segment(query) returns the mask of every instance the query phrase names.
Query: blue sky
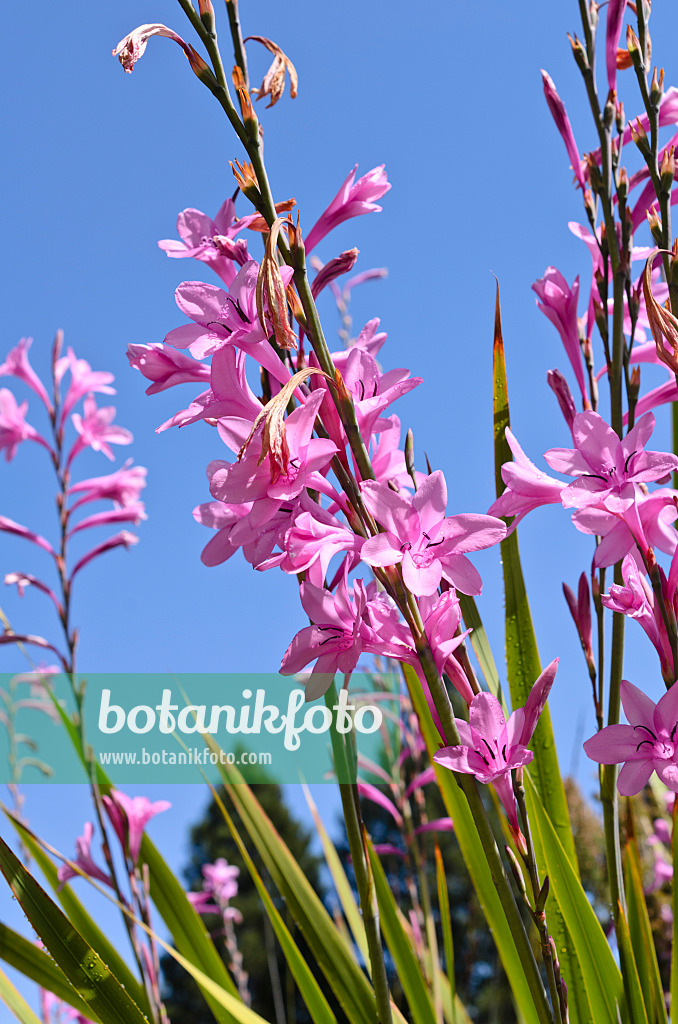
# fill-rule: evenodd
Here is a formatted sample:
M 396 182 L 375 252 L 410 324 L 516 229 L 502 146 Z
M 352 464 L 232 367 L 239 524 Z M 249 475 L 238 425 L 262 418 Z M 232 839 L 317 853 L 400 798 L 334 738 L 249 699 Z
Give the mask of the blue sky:
M 245 2 L 240 13 L 246 33 L 270 36 L 288 53 L 299 71 L 299 96 L 261 113 L 270 178 L 278 201 L 294 195 L 309 227 L 357 162 L 360 174 L 384 162 L 393 188 L 383 200 L 384 213 L 348 222 L 318 247 L 324 259 L 357 244 L 360 269 L 387 265 L 389 276 L 354 293 L 354 324 L 379 315 L 389 338 L 381 358 L 386 367 L 407 366 L 425 382 L 397 405 L 404 427 L 412 426 L 420 469 L 424 451 L 449 480 L 450 512 L 485 511 L 493 499 L 491 368 L 494 272 L 500 281 L 514 430 L 532 457 L 569 439 L 546 380 L 546 370 L 566 364 L 555 330 L 537 310 L 530 286 L 550 263 L 588 287 L 589 253 L 568 231 L 567 220 L 583 218 L 565 152 L 543 100 L 539 68 L 548 69 L 569 109 L 581 150 L 595 145 L 581 82 L 565 34 L 579 26 L 576 0 L 558 0 L 521 9 L 498 0 L 482 4 L 351 2 L 341 4 Z M 154 428 L 193 397 L 190 387 L 147 399 L 141 376 L 127 368 L 125 345 L 158 341 L 183 321 L 172 296 L 181 279 L 202 277 L 202 267 L 165 258 L 156 240 L 174 236 L 176 214 L 189 205 L 213 214 L 234 188 L 228 160 L 243 155 L 216 103 L 193 76 L 179 48 L 166 39 L 153 39 L 133 74 L 125 76 L 110 50 L 137 23 L 160 21 L 191 37 L 184 15 L 170 0 L 123 0 L 102 6 L 35 1 L 29 6 L 7 5 L 2 18 L 6 45 L 0 70 L 7 102 L 0 115 L 6 157 L 0 168 L 6 254 L 0 279 L 0 358 L 23 335 L 34 336 L 33 361 L 43 371 L 57 326 L 78 355 L 116 375 L 118 420 L 135 433 L 134 460 L 148 467 L 147 512 L 136 549 L 115 553 L 83 574 L 75 596 L 75 617 L 81 628 L 81 668 L 85 671 L 274 671 L 293 634 L 305 623 L 293 579 L 276 572 L 257 574 L 239 557 L 214 570 L 203 567 L 198 556 L 210 533 L 193 522 L 192 507 L 209 498 L 204 467 L 224 453 L 214 431 L 197 426 L 156 436 Z M 587 568 L 591 545 L 572 529 L 563 510 L 545 508 L 521 526 L 521 545 L 542 658 L 562 657 L 551 704 L 562 763 L 592 778 L 575 751 L 594 726 L 588 679 L 560 588 Z M 13 463 L 0 465 L 0 512 L 50 535 L 53 511 L 49 468 L 41 452 L 25 445 Z M 499 554 L 495 549 L 475 559 L 486 581 L 481 607 L 500 662 L 503 646 Z M 17 627 L 49 635 L 54 626 L 38 597 L 4 594 L 0 603 Z M 57 822 L 49 790 L 29 792 L 28 811 L 36 828 L 50 828 L 55 844 L 68 845 L 76 812 Z M 38 570 L 44 565 L 20 543 L 0 535 L 0 575 L 13 569 Z M 662 689 L 643 637 L 630 657 L 629 676 L 658 695 Z M 671 53 L 661 46 L 671 24 L 669 5 L 656 4 L 651 25 L 656 54 L 672 83 Z M 179 808 L 167 836 L 173 860 L 181 859 L 175 836 L 195 814 L 195 795 L 176 793 Z M 266 54 L 251 49 L 252 76 L 264 75 Z M 328 336 L 340 325 L 330 303 L 323 309 Z M 669 443 L 666 410 L 658 416 L 660 444 Z M 12 671 L 19 663 L 4 653 L 0 671 Z M 82 465 L 103 474 L 104 460 Z

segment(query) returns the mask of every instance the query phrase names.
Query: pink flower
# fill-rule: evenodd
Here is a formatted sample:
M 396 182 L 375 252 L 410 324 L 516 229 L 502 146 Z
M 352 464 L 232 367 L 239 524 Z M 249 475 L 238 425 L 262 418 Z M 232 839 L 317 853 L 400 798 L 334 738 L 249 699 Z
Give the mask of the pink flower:
M 468 629 L 455 635 L 461 623 L 461 611 L 458 599 L 454 590 L 450 590 L 438 597 L 420 598 L 420 608 L 424 622 L 425 633 L 430 645 L 439 674 L 447 673 L 456 689 L 468 704 L 472 702 L 474 695 L 467 678 L 457 660 L 453 657 L 453 653 L 472 630 Z
M 552 478 L 536 467 L 525 454 L 511 430 L 507 427 L 505 433 L 507 441 L 514 457 L 514 461 L 505 463 L 501 466 L 501 475 L 506 487 L 503 493 L 497 498 L 488 511 L 491 516 L 515 517 L 508 532 L 511 533 L 522 519 L 531 511 L 546 504 L 560 504 L 564 483 Z
M 251 355 L 281 383 L 285 383 L 290 375 L 269 342 L 259 320 L 256 302 L 256 288 L 259 266 L 256 261 L 250 260 L 239 271 L 227 292 L 215 286 L 193 280 L 181 283 L 174 294 L 180 310 L 194 322 L 174 329 L 165 336 L 165 342 L 179 349 L 188 349 L 196 359 L 203 359 L 227 345 L 234 345 Z M 286 287 L 293 273 L 289 267 L 283 267 L 280 272 Z
M 22 338 L 15 347 L 8 354 L 5 360 L 0 366 L 0 376 L 7 375 L 14 376 L 24 381 L 42 400 L 48 411 L 52 412 L 52 404 L 41 380 L 30 364 L 28 357 L 28 350 L 32 343 L 33 338 Z
M 656 704 L 639 689 L 624 679 L 621 684 L 621 699 L 629 725 L 617 724 L 605 727 L 584 743 L 584 749 L 589 759 L 604 764 L 617 764 L 624 762 L 617 781 L 617 788 L 622 795 L 628 796 L 636 794 L 646 785 L 654 770 L 665 785 L 674 792 L 678 792 L 678 768 L 675 739 L 678 728 L 678 686 L 673 685 Z
M 71 511 L 89 501 L 112 500 L 116 506 L 124 508 L 137 502 L 141 491 L 146 485 L 147 468 L 139 466 L 132 466 L 131 458 L 118 470 L 113 473 L 80 481 L 69 488 L 69 496 L 75 494 L 82 494 L 81 498 L 72 506 Z
M 579 580 L 578 593 L 576 598 L 570 587 L 563 582 L 563 592 L 587 658 L 592 655 L 592 624 L 589 589 L 586 574 L 582 573 Z
M 310 231 L 305 242 L 305 247 L 307 254 L 333 229 L 347 219 L 371 212 L 380 212 L 382 208 L 374 202 L 381 197 L 391 188 L 386 176 L 383 165 L 376 167 L 356 181 L 355 176 L 358 164 L 346 179 L 337 194 Z
M 11 391 L 0 387 L 0 451 L 5 450 L 5 456 L 7 463 L 13 459 L 17 451 L 19 444 L 26 440 L 31 440 L 40 444 L 51 452 L 50 446 L 35 429 L 24 419 L 28 408 L 28 402 L 26 401 L 19 405 Z
M 136 863 L 139 856 L 142 837 L 147 822 L 157 814 L 167 810 L 171 807 L 171 803 L 165 800 L 151 802 L 147 797 L 139 796 L 132 798 L 117 790 L 112 790 L 109 796 L 104 796 L 103 801 L 114 829 L 122 846 L 132 863 Z
M 208 892 L 212 893 L 219 902 L 226 902 L 235 897 L 238 891 L 238 885 L 237 880 L 241 870 L 237 866 L 229 865 L 225 858 L 219 858 L 212 864 L 204 864 L 201 870 L 205 880 L 204 889 Z
M 513 769 L 526 766 L 533 760 L 534 755 L 527 747 L 531 739 L 555 678 L 558 662 L 556 658 L 543 671 L 532 688 L 525 706 L 514 711 L 506 722 L 500 703 L 494 696 L 484 691 L 475 695 L 469 707 L 469 721 L 455 719 L 461 742 L 459 746 L 448 746 L 438 751 L 433 758 L 435 762 L 454 771 L 473 775 L 483 784 L 493 783 L 514 831 L 518 829 L 517 812 L 510 774 Z
M 542 68 L 542 74 L 544 93 L 548 106 L 557 128 L 563 139 L 572 169 L 582 190 L 586 188 L 586 183 L 582 169 L 581 161 L 569 118 L 562 100 L 558 94 L 554 83 L 548 74 Z
M 616 91 L 617 67 L 617 52 L 627 0 L 609 0 L 606 27 L 606 60 L 609 91 Z
M 92 822 L 85 822 L 82 836 L 76 839 L 76 857 L 74 862 L 89 876 L 102 882 L 107 885 L 113 885 L 110 876 L 97 866 L 92 857 L 91 850 L 94 828 Z M 72 878 L 78 877 L 78 872 L 65 863 L 58 870 L 57 875 L 60 887 Z
M 80 399 L 89 393 L 95 393 L 111 395 L 116 393 L 114 388 L 110 387 L 110 383 L 115 379 L 112 373 L 104 371 L 92 371 L 89 363 L 83 359 L 77 359 L 72 348 L 68 348 L 66 357 L 62 357 L 56 362 L 55 375 L 56 383 L 60 384 L 66 372 L 70 370 L 71 380 L 62 405 L 61 420 L 63 425 L 68 414 Z
M 313 625 L 303 628 L 293 639 L 282 660 L 280 671 L 284 676 L 296 674 L 312 661 L 316 662 L 305 690 L 307 701 L 314 700 L 326 692 L 337 670 L 347 675 L 354 670 L 362 653 L 374 653 L 390 656 L 396 645 L 382 642 L 369 624 L 370 604 L 377 599 L 375 583 L 367 588 L 362 580 L 354 580 L 350 594 L 345 575 L 334 594 L 324 588 L 305 582 L 300 586 L 300 597 L 302 605 Z
M 628 616 L 637 620 L 654 646 L 660 657 L 662 672 L 666 678 L 673 668 L 671 649 L 661 613 L 655 606 L 654 594 L 644 575 L 640 572 L 633 556 L 628 554 L 623 560 L 622 569 L 623 586 L 611 583 L 608 594 L 600 596 L 602 604 L 611 610 Z
M 593 563 L 594 568 L 613 565 L 638 546 L 646 553 L 651 546 L 672 555 L 676 551 L 678 536 L 672 524 L 678 514 L 676 503 L 678 492 L 669 488 L 659 488 L 647 496 L 638 488 L 633 507 L 624 520 L 604 508 L 590 507 L 578 509 L 572 516 L 573 525 L 582 533 L 602 537 L 601 541 L 596 548 Z
M 539 298 L 538 307 L 556 327 L 573 370 L 585 404 L 588 404 L 587 393 L 583 367 L 577 316 L 577 307 L 579 291 L 579 277 L 576 278 L 571 288 L 561 273 L 554 267 L 548 267 L 543 278 L 532 284 L 532 289 Z
M 678 467 L 678 458 L 671 453 L 645 452 L 645 446 L 654 429 L 655 421 L 652 412 L 643 416 L 622 440 L 599 414 L 590 411 L 576 415 L 573 426 L 574 449 L 551 449 L 545 453 L 544 459 L 555 470 L 578 478 L 563 490 L 562 499 L 564 507 L 583 508 L 590 505 L 598 505 L 615 514 L 623 514 L 633 505 L 636 495 L 635 484 L 659 480 Z
M 482 582 L 477 571 L 463 553 L 490 547 L 504 538 L 507 529 L 501 521 L 490 516 L 467 514 L 445 517 L 447 490 L 443 473 L 437 470 L 427 478 L 413 497 L 394 492 L 386 484 L 369 481 L 361 485 L 364 504 L 386 531 L 368 539 L 362 547 L 361 558 L 371 566 L 387 566 L 402 562 L 403 579 L 408 589 L 417 596 L 431 595 L 438 589 L 442 576 L 463 593 L 476 594 L 481 592 Z
M 90 447 L 95 451 L 99 451 L 112 461 L 116 458 L 109 444 L 117 444 L 126 445 L 131 443 L 133 439 L 132 434 L 124 428 L 111 425 L 117 411 L 114 406 L 98 408 L 94 396 L 90 395 L 84 400 L 84 417 L 74 412 L 72 419 L 75 428 L 79 435 L 68 457 L 69 466 L 76 456 L 86 447 Z
M 325 482 L 321 473 L 327 466 L 337 449 L 332 440 L 311 438 L 315 419 L 324 395 L 321 391 L 314 393 L 291 413 L 284 422 L 289 453 L 286 467 L 276 465 L 275 471 L 268 460 L 261 461 L 261 432 L 255 435 L 240 460 L 232 464 L 222 463 L 212 476 L 210 489 L 213 497 L 232 505 L 267 499 L 272 515 L 283 502 L 296 498 L 305 487 L 324 490 Z M 232 446 L 244 440 L 222 423 L 220 427 L 220 435 Z M 241 425 L 249 429 L 249 425 L 245 422 Z
M 157 343 L 149 345 L 129 344 L 126 353 L 131 366 L 139 370 L 145 378 L 153 382 L 146 390 L 147 395 L 158 393 L 178 384 L 189 382 L 202 382 L 210 379 L 210 368 L 203 364 L 163 343 Z
M 116 48 L 112 51 L 113 57 L 117 55 L 125 73 L 131 73 L 136 62 L 144 53 L 149 39 L 153 36 L 161 36 L 169 38 L 176 42 L 184 51 L 194 72 L 199 75 L 202 70 L 207 70 L 207 66 L 191 46 L 184 41 L 177 33 L 162 24 L 154 23 L 139 26 L 120 41 Z
M 199 210 L 190 208 L 184 210 L 177 216 L 177 232 L 182 240 L 165 239 L 158 242 L 159 247 L 171 258 L 182 258 L 191 257 L 206 263 L 217 273 L 227 285 L 231 284 L 237 273 L 233 262 L 243 265 L 249 258 L 245 240 L 234 241 L 235 236 L 255 219 L 256 214 L 239 219 L 235 218 L 235 203 L 229 197 L 222 205 L 213 220 Z

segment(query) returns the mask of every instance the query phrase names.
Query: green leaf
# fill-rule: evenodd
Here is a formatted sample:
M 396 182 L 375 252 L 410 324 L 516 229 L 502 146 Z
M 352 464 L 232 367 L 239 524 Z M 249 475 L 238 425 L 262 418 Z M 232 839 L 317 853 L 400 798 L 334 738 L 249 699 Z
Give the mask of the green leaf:
M 286 900 L 289 909 L 345 1012 L 353 1024 L 374 1024 L 376 1013 L 374 992 L 365 975 L 356 962 L 353 952 L 348 949 L 330 916 L 252 791 L 235 767 L 219 764 L 226 791 L 281 896 Z M 206 741 L 217 750 L 219 749 L 211 738 L 206 736 Z
M 526 1024 L 538 1024 L 540 1018 L 535 1006 L 527 979 L 515 945 L 514 937 L 503 910 L 487 860 L 466 799 L 453 773 L 435 764 L 437 781 L 447 812 L 454 822 L 455 834 L 473 885 L 491 931 L 516 1001 L 520 1007 Z M 411 698 L 430 757 L 439 749 L 440 739 L 416 673 L 408 666 L 404 665 L 403 669 Z
M 94 1015 L 71 985 L 60 969 L 46 952 L 27 939 L 4 924 L 0 923 L 0 958 L 20 973 L 73 1007 L 81 1013 L 94 1019 Z
M 449 982 L 452 1005 L 451 1011 L 451 1024 L 456 1024 L 456 1009 L 454 1004 L 456 992 L 454 950 L 449 899 L 447 888 L 447 881 L 442 854 L 436 842 L 435 851 L 437 890 L 442 933 L 447 975 Z
M 69 885 L 60 886 L 55 865 L 45 851 L 34 839 L 32 834 L 21 825 L 10 813 L 6 815 L 15 827 L 23 842 L 29 850 L 37 865 L 59 901 L 70 921 L 106 964 L 131 997 L 146 1014 L 150 1013 L 146 992 L 123 958 L 92 919 Z
M 511 699 L 514 708 L 524 707 L 532 686 L 542 671 L 521 564 L 516 530 L 500 544 L 505 590 L 505 621 L 507 670 Z M 541 715 L 530 746 L 535 755 L 531 768 L 540 798 L 576 873 L 578 866 L 565 792 L 559 767 L 548 705 Z M 505 490 L 501 475 L 501 466 L 513 458 L 504 431 L 510 426 L 509 405 L 500 309 L 499 288 L 497 284 L 495 311 L 493 378 L 495 477 L 497 497 Z
M 598 1024 L 617 1024 L 616 1004 L 623 1005 L 623 985 L 621 975 L 601 926 L 554 828 L 542 804 L 533 779 L 525 772 L 525 784 L 528 813 L 532 832 L 539 844 L 543 870 L 549 877 L 551 894 L 546 906 L 547 919 L 550 923 L 552 900 L 556 901 L 567 924 L 570 946 L 574 952 L 581 972 L 573 978 L 565 975 L 563 948 L 556 946 L 564 978 L 569 989 L 573 981 L 584 986 L 590 1006 L 591 1020 Z
M 281 916 L 274 904 L 238 830 L 216 790 L 211 786 L 213 796 L 237 846 L 250 876 L 254 882 L 290 970 L 311 1017 L 315 1024 L 337 1024 L 336 1018 L 309 967 L 300 952 Z
M 41 1022 L 34 1012 L 26 1002 L 4 972 L 0 969 L 0 999 L 8 1008 L 20 1024 L 41 1024 Z
M 619 949 L 621 966 L 626 998 L 626 1009 L 630 1024 L 649 1024 L 640 980 L 632 946 L 628 923 L 620 903 L 618 907 L 618 913 L 616 921 L 616 931 Z
M 307 786 L 304 785 L 304 793 L 314 821 L 315 827 L 321 842 L 327 865 L 334 883 L 337 894 L 343 911 L 350 928 L 354 940 L 359 949 L 364 963 L 369 965 L 369 958 L 366 935 L 360 910 L 354 896 L 353 891 L 335 847 L 318 813 Z
M 375 853 L 372 844 L 368 839 L 367 846 L 373 875 L 378 906 L 381 930 L 394 962 L 398 978 L 401 984 L 410 1009 L 411 1017 L 414 1024 L 436 1024 L 436 1017 L 420 964 L 414 952 L 411 941 L 400 920 L 400 913 L 378 856 Z
M 147 1024 L 147 1019 L 99 956 L 88 944 L 20 862 L 6 843 L 0 838 L 0 869 L 37 934 L 58 965 L 89 1008 L 93 1010 L 103 1024 Z
M 624 863 L 625 887 L 627 902 L 629 937 L 639 976 L 641 989 L 645 996 L 649 1017 L 652 1024 L 667 1024 L 667 1017 L 663 989 L 656 951 L 644 893 L 639 856 L 635 840 L 629 840 L 626 845 Z

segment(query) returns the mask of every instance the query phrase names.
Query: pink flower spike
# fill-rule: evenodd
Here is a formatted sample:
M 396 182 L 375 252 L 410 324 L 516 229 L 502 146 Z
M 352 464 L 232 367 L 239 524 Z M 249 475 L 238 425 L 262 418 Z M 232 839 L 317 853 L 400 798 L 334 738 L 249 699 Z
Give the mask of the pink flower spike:
M 617 52 L 627 0 L 609 0 L 608 6 L 606 28 L 606 60 L 609 91 L 616 91 L 617 67 Z
M 308 234 L 305 244 L 307 254 L 332 230 L 341 223 L 350 218 L 371 212 L 380 212 L 382 208 L 374 202 L 385 194 L 391 187 L 386 175 L 383 165 L 374 168 L 356 181 L 355 176 L 358 164 L 344 181 L 339 191 Z
M 56 558 L 56 554 L 50 543 L 44 538 L 21 525 L 4 516 L 0 516 L 0 531 L 10 533 L 21 537 L 32 542 Z
M 657 704 L 627 680 L 621 682 L 621 699 L 629 724 L 609 725 L 584 743 L 584 750 L 591 760 L 604 764 L 618 764 L 624 762 L 617 781 L 617 788 L 622 795 L 629 796 L 640 792 L 647 783 L 654 771 L 662 782 L 672 791 L 678 792 L 678 766 L 676 734 L 678 730 L 678 686 L 674 685 L 663 695 Z
M 586 189 L 586 182 L 582 169 L 581 161 L 569 118 L 562 100 L 558 94 L 555 85 L 549 75 L 542 68 L 542 74 L 544 93 L 548 106 L 557 128 L 563 139 L 572 169 L 579 184 L 582 189 Z
M 41 399 L 49 412 L 52 413 L 52 404 L 41 380 L 30 364 L 28 357 L 28 351 L 32 343 L 33 338 L 22 338 L 15 347 L 8 354 L 5 360 L 0 366 L 0 376 L 7 375 L 16 377 L 24 381 Z
M 138 503 L 140 491 L 146 486 L 147 468 L 139 466 L 132 466 L 132 460 L 128 459 L 120 469 L 111 474 L 79 481 L 70 487 L 68 492 L 69 496 L 76 494 L 84 495 L 71 507 L 70 512 L 81 505 L 91 501 L 108 500 L 113 501 L 116 507 L 125 507 Z
M 86 554 L 77 562 L 70 575 L 71 583 L 75 577 L 89 562 L 110 550 L 114 549 L 121 546 L 128 548 L 138 542 L 139 538 L 128 531 L 123 531 L 110 538 L 91 550 Z
M 0 392 L 0 451 L 5 450 L 5 456 L 7 463 L 13 459 L 20 443 L 26 440 L 31 440 L 40 444 L 52 453 L 51 447 L 38 432 L 24 419 L 28 408 L 28 402 L 26 401 L 19 405 L 11 391 L 1 387 Z
M 116 458 L 109 444 L 127 445 L 131 443 L 133 439 L 131 432 L 121 427 L 112 425 L 117 410 L 113 406 L 98 408 L 94 396 L 90 395 L 84 400 L 84 416 L 74 413 L 72 417 L 73 424 L 79 435 L 72 448 L 67 461 L 67 466 L 71 464 L 76 456 L 86 447 L 90 447 L 95 451 L 99 451 L 112 461 Z
M 146 390 L 147 395 L 156 394 L 181 383 L 210 381 L 210 367 L 164 343 L 155 343 L 150 345 L 134 344 L 128 345 L 126 354 L 131 366 L 141 372 L 144 377 L 152 382 Z
M 145 828 L 148 821 L 157 814 L 166 811 L 171 807 L 171 803 L 165 800 L 151 802 L 147 797 L 139 796 L 132 798 L 120 791 L 113 789 L 109 796 L 104 796 L 103 801 L 114 829 L 124 850 L 133 864 L 137 863 L 139 855 L 142 837 Z
M 112 886 L 112 881 L 109 875 L 105 873 L 97 866 L 92 857 L 91 850 L 94 828 L 92 822 L 85 822 L 82 837 L 77 838 L 75 843 L 77 855 L 74 862 L 88 876 L 102 882 L 108 886 Z M 72 878 L 79 877 L 78 873 L 69 864 L 64 864 L 58 870 L 59 889 Z

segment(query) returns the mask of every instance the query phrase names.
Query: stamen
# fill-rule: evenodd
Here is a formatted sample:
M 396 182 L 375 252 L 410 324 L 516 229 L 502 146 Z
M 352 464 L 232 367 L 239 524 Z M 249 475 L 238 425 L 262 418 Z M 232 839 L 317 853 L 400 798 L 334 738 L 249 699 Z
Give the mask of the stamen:
M 627 458 L 625 462 L 624 469 L 624 473 L 627 473 L 630 460 L 638 452 L 634 451 Z
M 209 327 L 213 324 L 216 324 L 222 327 L 229 335 L 233 333 L 233 330 L 223 323 L 219 321 L 212 321 L 205 326 Z
M 240 306 L 239 301 L 234 300 L 229 294 L 226 298 L 226 301 L 230 302 L 241 320 L 243 322 L 249 325 L 251 324 L 251 322 Z
M 647 740 L 647 739 L 642 741 L 638 744 L 636 748 L 636 752 L 639 752 L 638 751 L 642 745 L 647 744 L 651 746 L 652 748 L 653 744 L 652 740 Z
M 639 725 L 634 726 L 634 731 L 638 729 L 643 729 L 651 736 L 653 741 L 656 741 L 657 738 L 653 731 L 648 727 L 644 725 L 639 724 Z
M 582 478 L 585 478 L 598 479 L 604 482 L 604 483 L 608 483 L 607 482 L 606 478 L 600 475 L 594 474 L 582 474 Z
M 358 379 L 357 384 L 360 386 L 361 390 L 359 401 L 363 401 L 365 396 L 365 386 L 363 381 Z
M 483 737 L 482 739 L 486 746 L 493 760 L 496 760 L 496 756 L 489 744 L 487 740 Z

